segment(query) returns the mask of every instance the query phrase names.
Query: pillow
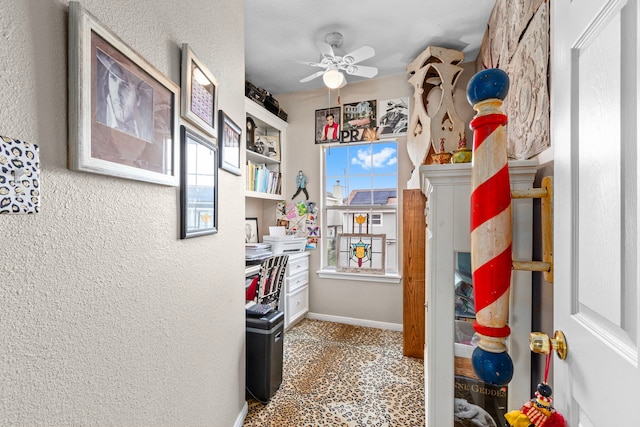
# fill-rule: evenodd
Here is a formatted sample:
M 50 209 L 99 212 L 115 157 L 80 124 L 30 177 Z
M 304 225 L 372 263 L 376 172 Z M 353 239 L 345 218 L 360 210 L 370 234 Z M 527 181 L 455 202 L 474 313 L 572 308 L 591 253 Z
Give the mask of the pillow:
M 246 294 L 245 299 L 247 301 L 252 301 L 256 299 L 257 293 L 257 286 L 259 279 L 259 275 L 256 275 L 252 280 L 250 285 L 249 286 L 246 290 Z

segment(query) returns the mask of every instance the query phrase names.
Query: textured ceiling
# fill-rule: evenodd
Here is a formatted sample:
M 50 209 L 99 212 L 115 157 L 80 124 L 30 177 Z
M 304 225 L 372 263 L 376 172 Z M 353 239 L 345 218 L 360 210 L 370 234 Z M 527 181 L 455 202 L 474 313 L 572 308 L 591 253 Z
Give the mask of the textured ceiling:
M 367 44 L 376 50 L 376 56 L 360 63 L 380 68 L 377 78 L 405 73 L 407 65 L 429 45 L 439 46 L 463 51 L 466 63 L 476 58 L 495 0 L 401 0 L 397 1 L 363 0 L 327 0 L 323 1 L 299 0 L 245 0 L 245 13 L 246 79 L 257 86 L 275 94 L 294 92 L 319 88 L 323 86 L 321 77 L 306 83 L 299 83 L 300 79 L 321 70 L 295 61 L 320 61 L 320 55 L 316 42 L 324 42 L 326 34 L 337 31 L 343 34 L 344 41 L 337 54 L 345 54 Z M 347 76 L 347 82 L 361 81 L 361 77 Z

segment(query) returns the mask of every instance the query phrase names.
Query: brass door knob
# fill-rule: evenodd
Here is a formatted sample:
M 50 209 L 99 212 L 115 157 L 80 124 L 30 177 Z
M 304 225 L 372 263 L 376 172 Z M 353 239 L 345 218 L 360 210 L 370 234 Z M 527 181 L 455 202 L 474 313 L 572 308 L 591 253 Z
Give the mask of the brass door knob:
M 554 333 L 554 338 L 551 338 L 546 334 L 542 332 L 530 332 L 529 343 L 532 352 L 544 354 L 549 354 L 552 349 L 556 351 L 557 356 L 562 360 L 566 359 L 568 350 L 564 333 L 559 330 Z

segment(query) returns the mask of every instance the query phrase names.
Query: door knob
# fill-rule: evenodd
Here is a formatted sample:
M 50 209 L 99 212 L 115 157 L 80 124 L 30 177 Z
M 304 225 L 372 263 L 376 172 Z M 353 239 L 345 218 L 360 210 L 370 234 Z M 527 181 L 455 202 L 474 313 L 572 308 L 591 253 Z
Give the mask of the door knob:
M 567 348 L 565 336 L 563 332 L 559 330 L 556 330 L 552 339 L 546 334 L 542 332 L 530 332 L 529 343 L 531 351 L 536 353 L 549 354 L 551 350 L 555 350 L 558 357 L 562 360 L 566 359 L 568 350 Z

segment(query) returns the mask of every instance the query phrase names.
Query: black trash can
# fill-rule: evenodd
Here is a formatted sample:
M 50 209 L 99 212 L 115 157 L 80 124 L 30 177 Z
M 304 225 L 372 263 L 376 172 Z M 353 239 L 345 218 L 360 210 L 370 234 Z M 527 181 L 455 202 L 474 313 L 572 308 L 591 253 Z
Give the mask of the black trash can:
M 246 321 L 246 376 L 247 398 L 251 397 L 262 402 L 268 402 L 278 389 L 282 381 L 283 361 L 284 317 L 284 313 L 280 311 L 275 311 L 261 317 L 253 317 L 247 316 Z

